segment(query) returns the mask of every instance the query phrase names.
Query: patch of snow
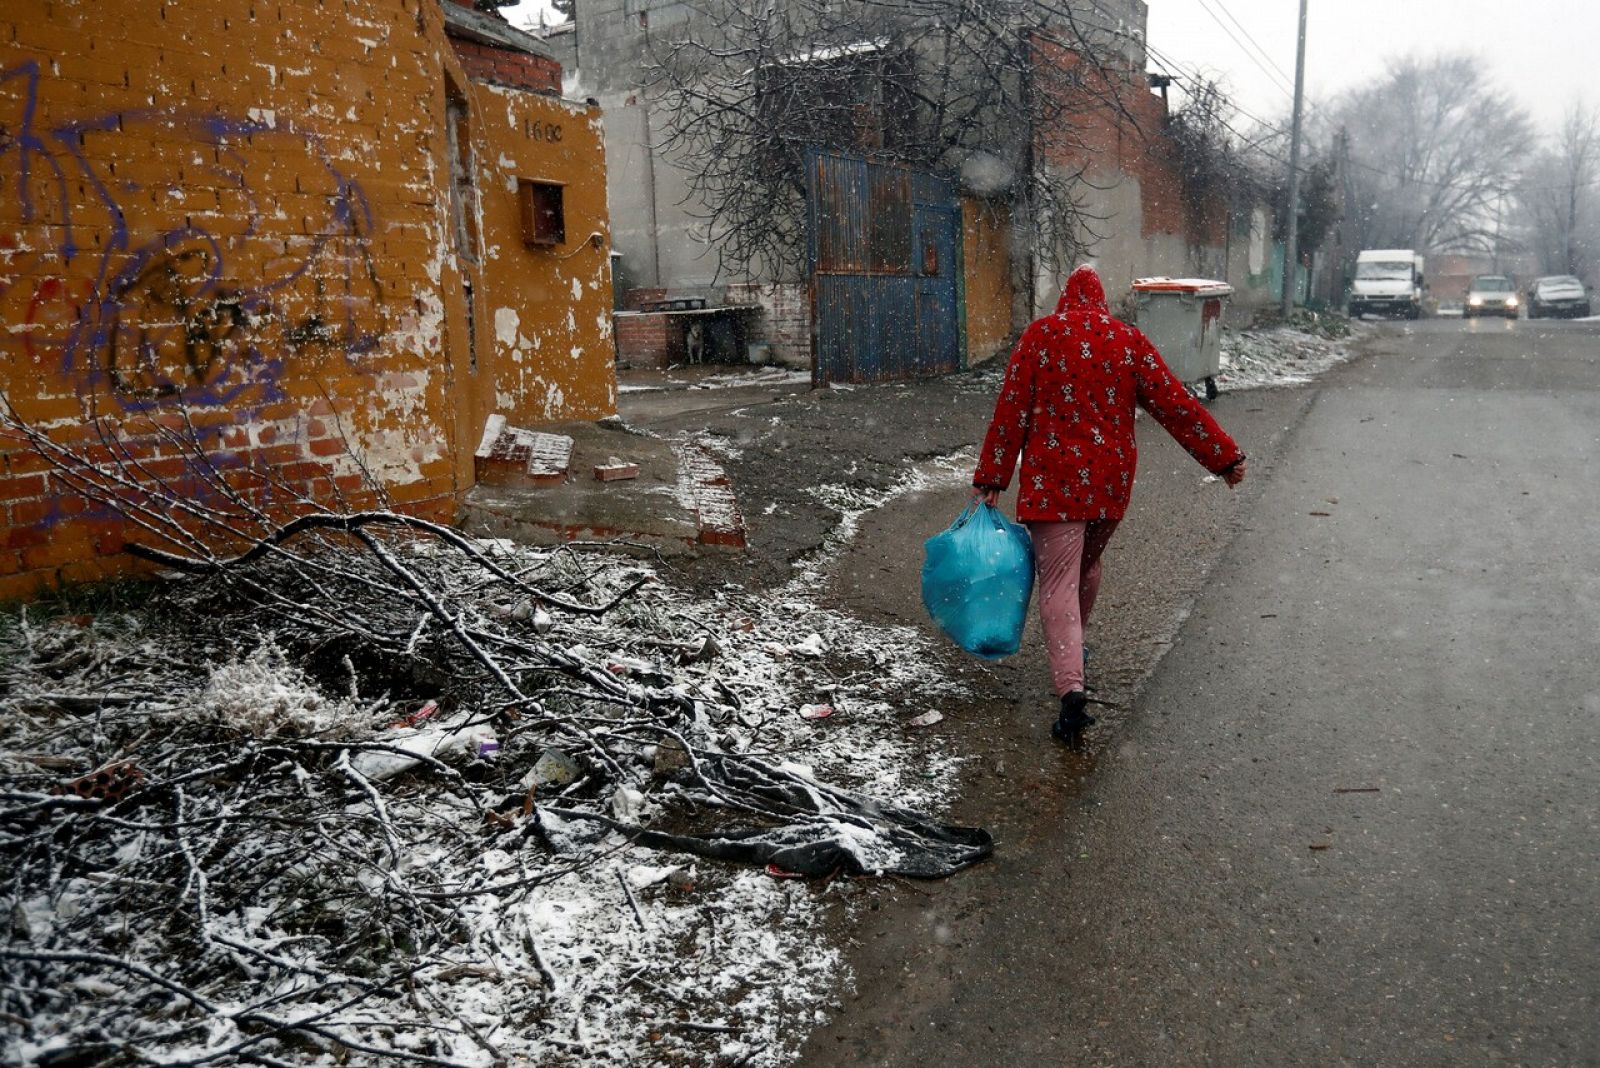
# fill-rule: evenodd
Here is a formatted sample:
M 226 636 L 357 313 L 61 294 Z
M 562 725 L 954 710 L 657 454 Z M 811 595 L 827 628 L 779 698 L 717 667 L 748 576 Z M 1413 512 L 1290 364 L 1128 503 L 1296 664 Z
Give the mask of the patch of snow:
M 1237 390 L 1303 384 L 1349 359 L 1360 334 L 1336 339 L 1286 326 L 1279 326 L 1260 330 L 1226 331 L 1222 337 L 1221 369 L 1215 380 L 1222 389 Z
M 888 38 L 878 38 L 839 45 L 822 46 L 783 57 L 779 62 L 787 64 L 798 64 L 823 62 L 882 51 L 888 44 Z
M 281 734 L 302 735 L 327 731 L 352 718 L 352 708 L 345 702 L 327 699 L 270 639 L 241 659 L 232 660 L 214 668 L 197 700 L 200 706 L 220 719 L 257 737 L 270 737 Z

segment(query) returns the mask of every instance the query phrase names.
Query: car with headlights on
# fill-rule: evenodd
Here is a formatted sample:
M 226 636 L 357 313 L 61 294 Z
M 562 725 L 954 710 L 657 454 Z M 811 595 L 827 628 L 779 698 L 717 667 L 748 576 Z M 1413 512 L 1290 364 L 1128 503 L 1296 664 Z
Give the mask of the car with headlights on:
M 1466 318 L 1490 315 L 1517 319 L 1521 303 L 1511 279 L 1501 275 L 1480 275 L 1474 277 L 1470 284 L 1463 313 Z
M 1348 314 L 1353 318 L 1359 318 L 1367 314 L 1398 315 L 1411 319 L 1419 319 L 1426 289 L 1423 273 L 1424 258 L 1411 249 L 1368 249 L 1359 252 L 1348 294 Z
M 1539 277 L 1528 289 L 1527 299 L 1528 315 L 1530 319 L 1548 317 L 1587 317 L 1592 313 L 1590 296 L 1580 279 L 1569 275 Z

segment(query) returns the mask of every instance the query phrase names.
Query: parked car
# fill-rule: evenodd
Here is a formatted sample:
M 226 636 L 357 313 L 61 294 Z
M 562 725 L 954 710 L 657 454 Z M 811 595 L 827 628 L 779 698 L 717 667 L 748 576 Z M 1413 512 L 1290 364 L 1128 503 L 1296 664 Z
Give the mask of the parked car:
M 1496 275 L 1480 275 L 1474 277 L 1470 284 L 1463 313 L 1466 319 L 1484 315 L 1501 315 L 1513 320 L 1518 317 L 1521 302 L 1509 277 Z
M 1529 288 L 1527 298 L 1529 319 L 1554 316 L 1563 317 L 1588 317 L 1591 313 L 1591 300 L 1588 292 L 1578 278 L 1568 275 L 1558 276 L 1547 276 L 1536 279 Z

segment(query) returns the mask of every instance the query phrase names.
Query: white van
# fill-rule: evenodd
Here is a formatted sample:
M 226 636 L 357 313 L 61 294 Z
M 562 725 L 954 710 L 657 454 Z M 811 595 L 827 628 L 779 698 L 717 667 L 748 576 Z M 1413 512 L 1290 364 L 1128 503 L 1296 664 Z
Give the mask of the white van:
M 1398 315 L 1414 320 L 1420 317 L 1425 286 L 1423 274 L 1423 257 L 1410 249 L 1389 249 L 1385 250 L 1363 250 L 1358 255 L 1348 302 L 1348 314 L 1354 318 L 1365 314 Z

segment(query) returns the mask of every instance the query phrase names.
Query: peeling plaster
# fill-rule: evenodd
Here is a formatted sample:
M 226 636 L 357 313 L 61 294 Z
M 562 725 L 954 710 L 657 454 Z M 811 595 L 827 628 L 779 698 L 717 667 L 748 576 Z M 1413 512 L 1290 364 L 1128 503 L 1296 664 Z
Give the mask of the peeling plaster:
M 549 384 L 546 387 L 546 395 L 544 405 L 545 416 L 547 420 L 553 419 L 566 405 L 565 393 L 559 385 Z
M 518 347 L 518 334 L 520 323 L 519 313 L 515 309 L 507 307 L 499 307 L 495 313 L 495 326 L 497 340 L 504 346 L 514 349 Z

